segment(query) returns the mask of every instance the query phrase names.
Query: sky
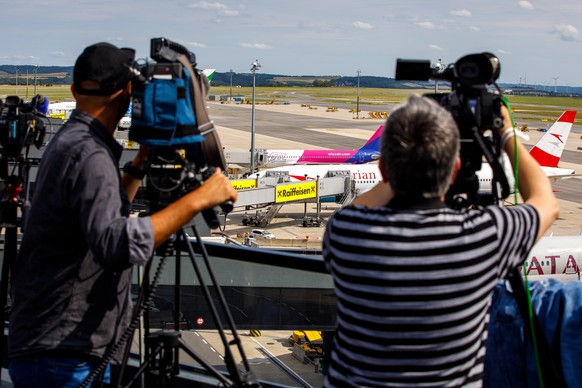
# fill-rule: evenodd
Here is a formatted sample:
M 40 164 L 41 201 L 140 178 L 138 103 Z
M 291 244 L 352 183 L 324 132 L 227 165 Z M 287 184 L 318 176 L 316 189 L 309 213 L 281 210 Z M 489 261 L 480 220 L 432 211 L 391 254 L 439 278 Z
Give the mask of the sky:
M 261 66 L 258 71 L 271 74 L 333 76 L 371 76 L 394 77 L 396 58 L 421 59 L 450 64 L 467 54 L 490 52 L 499 58 L 501 65 L 499 82 L 506 83 L 545 85 L 548 89 L 558 86 L 582 86 L 582 3 L 578 0 L 423 0 L 284 0 L 213 1 L 181 0 L 0 0 L 0 64 L 49 66 L 54 65 L 72 66 L 85 46 L 102 41 L 136 49 L 138 58 L 148 58 L 150 38 L 163 37 L 182 44 L 196 55 L 199 68 L 216 68 L 218 72 L 249 73 L 253 62 L 257 59 Z

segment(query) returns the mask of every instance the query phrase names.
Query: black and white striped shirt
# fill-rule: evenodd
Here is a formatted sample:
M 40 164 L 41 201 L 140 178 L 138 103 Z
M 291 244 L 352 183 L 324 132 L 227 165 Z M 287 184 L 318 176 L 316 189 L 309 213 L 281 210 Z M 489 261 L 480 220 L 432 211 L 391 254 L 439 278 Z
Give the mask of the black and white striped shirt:
M 538 214 L 532 206 L 524 205 L 513 208 L 492 207 L 460 211 L 436 207 L 420 210 L 397 210 L 387 207 L 371 209 L 351 205 L 340 210 L 329 220 L 324 239 L 323 252 L 326 263 L 333 277 L 338 301 L 338 319 L 331 364 L 325 386 L 400 386 L 404 387 L 481 386 L 488 314 L 492 291 L 496 283 L 522 262 L 535 242 L 539 224 Z

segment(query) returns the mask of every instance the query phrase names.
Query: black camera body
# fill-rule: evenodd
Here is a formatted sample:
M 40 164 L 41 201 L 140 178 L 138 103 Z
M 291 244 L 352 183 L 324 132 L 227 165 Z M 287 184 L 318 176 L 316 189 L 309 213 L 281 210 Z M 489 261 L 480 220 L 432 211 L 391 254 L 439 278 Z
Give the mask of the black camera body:
M 498 58 L 490 53 L 469 54 L 461 58 L 455 63 L 443 67 L 437 66 L 432 67 L 428 60 L 417 60 L 397 59 L 395 80 L 414 80 L 425 81 L 431 80 L 449 82 L 451 86 L 451 93 L 433 93 L 424 95 L 435 100 L 443 107 L 449 111 L 455 120 L 459 129 L 461 144 L 461 168 L 454 183 L 449 190 L 448 197 L 458 194 L 467 194 L 472 202 L 477 202 L 477 195 L 479 184 L 476 172 L 481 169 L 483 156 L 491 163 L 496 163 L 497 167 L 493 169 L 496 178 L 501 183 L 504 199 L 509 193 L 507 179 L 498 164 L 499 146 L 498 131 L 503 125 L 503 118 L 501 114 L 501 93 L 492 92 L 486 87 L 495 83 L 500 74 L 500 64 Z M 491 129 L 493 133 L 484 133 Z
M 45 133 L 45 125 L 43 120 L 44 116 L 40 115 L 35 109 L 37 95 L 30 104 L 26 103 L 17 96 L 8 96 L 3 104 L 0 100 L 0 144 L 1 148 L 0 153 L 4 158 L 10 158 L 14 159 L 20 156 L 24 147 L 34 145 L 39 149 L 42 145 Z

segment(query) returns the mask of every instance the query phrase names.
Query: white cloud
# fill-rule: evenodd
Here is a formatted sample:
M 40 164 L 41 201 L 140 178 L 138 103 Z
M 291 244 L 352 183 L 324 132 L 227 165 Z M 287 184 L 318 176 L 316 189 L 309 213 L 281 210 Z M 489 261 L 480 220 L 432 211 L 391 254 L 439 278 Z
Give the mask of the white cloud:
M 372 29 L 374 28 L 372 24 L 360 21 L 357 21 L 352 24 L 355 28 L 360 29 L 367 30 Z
M 423 21 L 421 22 L 415 22 L 415 26 L 416 25 L 421 28 L 426 29 L 444 29 L 444 27 L 442 26 L 437 25 L 430 21 Z
M 427 21 L 423 22 L 416 22 L 415 24 L 420 27 L 423 28 L 427 29 L 431 29 L 435 28 L 435 27 L 434 23 Z
M 441 51 L 444 49 L 439 46 L 434 44 L 429 44 L 429 48 L 433 50 L 437 50 Z
M 221 14 L 225 16 L 237 16 L 239 15 L 239 11 L 231 9 L 227 9 L 222 11 Z
M 65 53 L 61 51 L 54 51 L 50 53 L 52 54 L 51 55 L 55 57 L 65 57 Z
M 227 8 L 229 7 L 224 4 L 216 2 L 212 3 L 206 2 L 207 1 L 202 1 L 197 3 L 189 5 L 190 8 L 200 9 L 207 10 L 220 10 L 229 9 Z
M 554 26 L 550 33 L 557 36 L 560 40 L 567 41 L 575 41 L 579 40 L 579 33 L 575 26 L 570 25 L 563 24 Z
M 475 32 L 477 32 L 481 30 L 477 27 L 475 26 L 471 26 L 469 27 L 470 31 Z
M 472 14 L 469 10 L 465 9 L 460 9 L 462 10 L 452 10 L 451 9 L 450 14 L 454 16 L 465 17 L 471 17 L 472 15 Z
M 520 0 L 518 3 L 521 8 L 526 9 L 534 9 L 534 5 L 529 1 L 525 0 Z
M 503 49 L 499 49 L 498 48 L 497 53 L 507 55 L 511 54 L 512 53 Z
M 240 46 L 246 48 L 259 49 L 263 50 L 264 49 L 271 49 L 274 47 L 261 43 L 241 43 Z
M 239 16 L 239 11 L 233 9 L 226 5 L 222 3 L 216 2 L 212 3 L 204 1 L 200 1 L 200 2 L 192 4 L 188 6 L 189 8 L 206 10 L 209 11 L 218 11 L 221 15 L 228 16 Z

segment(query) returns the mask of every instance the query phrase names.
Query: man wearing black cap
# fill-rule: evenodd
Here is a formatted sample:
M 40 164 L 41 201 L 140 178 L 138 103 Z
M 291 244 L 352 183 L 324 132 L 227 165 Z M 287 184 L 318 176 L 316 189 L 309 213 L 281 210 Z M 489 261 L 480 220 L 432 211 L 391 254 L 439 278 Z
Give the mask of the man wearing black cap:
M 71 89 L 78 105 L 69 120 L 51 140 L 45 151 L 37 177 L 35 193 L 18 256 L 12 272 L 12 304 L 9 339 L 10 373 L 15 386 L 77 386 L 90 374 L 127 326 L 131 312 L 131 268 L 133 264 L 144 265 L 151 256 L 153 250 L 201 211 L 237 198 L 236 192 L 219 169 L 198 188 L 149 217 L 129 217 L 131 203 L 140 184 L 146 153 L 141 149 L 121 178 L 117 169 L 122 149 L 113 136 L 117 124 L 130 104 L 132 70 L 134 50 L 120 49 L 108 43 L 99 43 L 86 48 L 76 61 Z

